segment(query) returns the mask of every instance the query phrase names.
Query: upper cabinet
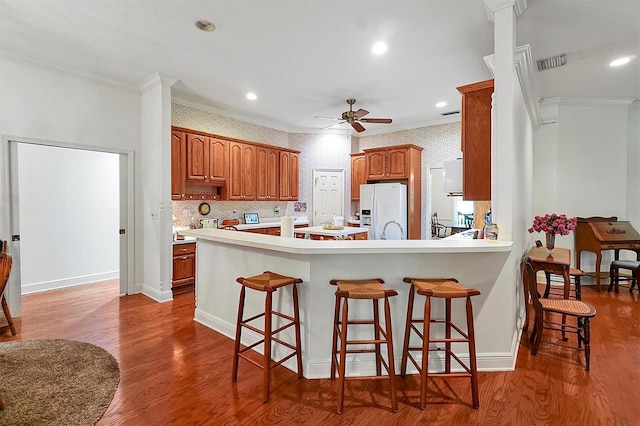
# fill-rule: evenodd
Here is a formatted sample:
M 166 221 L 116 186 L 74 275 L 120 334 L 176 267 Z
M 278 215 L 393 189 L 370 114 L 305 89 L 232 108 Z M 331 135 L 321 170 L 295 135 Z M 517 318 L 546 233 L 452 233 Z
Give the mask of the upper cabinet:
M 218 186 L 222 186 L 226 184 L 227 174 L 228 150 L 228 142 L 224 140 L 209 137 L 197 134 L 187 134 L 186 144 L 187 148 L 187 172 L 186 179 L 188 182 Z
M 228 200 L 256 200 L 256 146 L 238 142 L 230 142 L 229 155 L 230 177 L 228 185 Z
M 276 149 L 263 146 L 258 146 L 256 155 L 257 173 L 256 200 L 279 200 L 279 177 L 280 151 Z
M 351 154 L 351 200 L 356 201 L 360 200 L 360 184 L 367 184 L 366 165 L 365 153 L 358 153 L 356 154 Z
M 456 88 L 462 95 L 462 117 L 461 148 L 463 155 L 463 200 L 486 201 L 491 200 L 491 112 L 492 94 L 494 90 L 494 80 L 488 80 Z
M 171 135 L 171 200 L 181 200 L 185 199 L 185 181 L 186 149 L 186 135 L 184 132 L 172 130 Z
M 287 151 L 280 151 L 280 200 L 293 201 L 298 200 L 299 194 L 299 153 Z
M 383 148 L 365 149 L 365 160 L 366 176 L 368 181 L 391 180 L 405 179 L 409 178 L 412 168 L 412 158 L 421 155 L 421 148 L 413 145 L 399 145 Z

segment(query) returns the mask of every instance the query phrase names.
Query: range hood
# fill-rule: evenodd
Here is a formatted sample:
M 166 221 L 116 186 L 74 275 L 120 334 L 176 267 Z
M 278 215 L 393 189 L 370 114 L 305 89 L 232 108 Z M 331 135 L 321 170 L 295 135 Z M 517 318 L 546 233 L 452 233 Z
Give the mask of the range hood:
M 457 160 L 445 161 L 443 164 L 443 171 L 444 191 L 447 195 L 452 196 L 458 196 L 462 195 L 462 159 L 455 159 Z

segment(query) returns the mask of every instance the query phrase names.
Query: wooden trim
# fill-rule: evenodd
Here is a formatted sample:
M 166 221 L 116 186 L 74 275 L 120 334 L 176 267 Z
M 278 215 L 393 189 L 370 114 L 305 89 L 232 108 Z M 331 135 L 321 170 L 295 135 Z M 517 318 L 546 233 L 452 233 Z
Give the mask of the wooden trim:
M 391 148 L 412 148 L 416 149 L 422 152 L 424 148 L 413 144 L 402 144 L 400 145 L 388 145 L 384 147 L 380 147 L 374 148 L 363 149 L 363 152 L 383 151 L 387 150 Z M 357 155 L 355 154 L 350 154 L 353 155 Z
M 462 94 L 475 91 L 494 87 L 494 79 L 489 79 L 491 80 L 487 80 L 466 85 L 455 88 Z
M 216 138 L 226 140 L 231 142 L 235 142 L 270 148 L 275 148 L 284 151 L 300 154 L 302 151 L 295 150 L 288 148 L 279 146 L 256 142 L 214 134 L 192 129 L 176 126 L 172 126 L 172 131 L 180 131 L 203 136 Z

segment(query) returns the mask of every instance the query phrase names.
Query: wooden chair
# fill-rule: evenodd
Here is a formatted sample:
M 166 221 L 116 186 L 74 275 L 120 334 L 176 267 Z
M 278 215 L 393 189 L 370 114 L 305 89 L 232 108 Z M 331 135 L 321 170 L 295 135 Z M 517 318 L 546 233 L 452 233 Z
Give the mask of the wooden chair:
M 0 328 L 2 330 L 8 327 L 14 336 L 17 334 L 9 308 L 4 294 L 12 266 L 12 257 L 6 253 L 6 241 L 3 244 L 3 250 L 0 254 L 0 303 L 8 324 L 9 325 Z
M 578 342 L 577 349 L 585 351 L 585 369 L 589 372 L 590 364 L 590 319 L 594 317 L 596 313 L 595 307 L 581 300 L 548 298 L 541 297 L 538 291 L 536 276 L 530 258 L 526 257 L 523 262 L 523 279 L 527 283 L 532 305 L 534 306 L 535 312 L 535 317 L 534 326 L 530 337 L 531 347 L 531 354 L 536 355 L 540 346 L 544 329 L 563 332 L 576 333 Z M 577 322 L 576 326 L 545 320 L 545 314 L 556 314 L 576 317 Z M 584 343 L 584 349 L 581 348 Z
M 608 288 L 608 293 L 615 287 L 615 292 L 618 293 L 619 291 L 619 284 L 620 276 L 619 269 L 626 269 L 631 271 L 631 278 L 630 276 L 631 284 L 629 290 L 630 294 L 632 292 L 637 283 L 638 273 L 640 270 L 640 261 L 624 260 L 614 260 L 610 266 L 610 284 Z M 639 288 L 640 291 L 640 285 Z
M 434 212 L 431 217 L 431 237 L 434 238 L 442 238 L 447 235 L 446 234 L 446 226 L 439 223 L 438 219 L 438 215 L 437 212 Z

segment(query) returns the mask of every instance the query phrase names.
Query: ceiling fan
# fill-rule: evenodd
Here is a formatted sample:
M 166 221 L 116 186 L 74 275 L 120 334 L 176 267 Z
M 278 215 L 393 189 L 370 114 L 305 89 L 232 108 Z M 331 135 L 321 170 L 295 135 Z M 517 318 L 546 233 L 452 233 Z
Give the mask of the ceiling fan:
M 388 124 L 392 123 L 392 119 L 388 118 L 362 118 L 370 113 L 362 108 L 354 112 L 352 108 L 356 101 L 355 99 L 351 98 L 346 100 L 349 105 L 349 111 L 343 112 L 341 118 L 338 118 L 319 116 L 314 117 L 319 118 L 337 120 L 341 120 L 341 122 L 324 128 L 323 129 L 336 126 L 344 123 L 348 123 L 358 132 L 362 132 L 366 130 L 360 123 L 371 123 Z

